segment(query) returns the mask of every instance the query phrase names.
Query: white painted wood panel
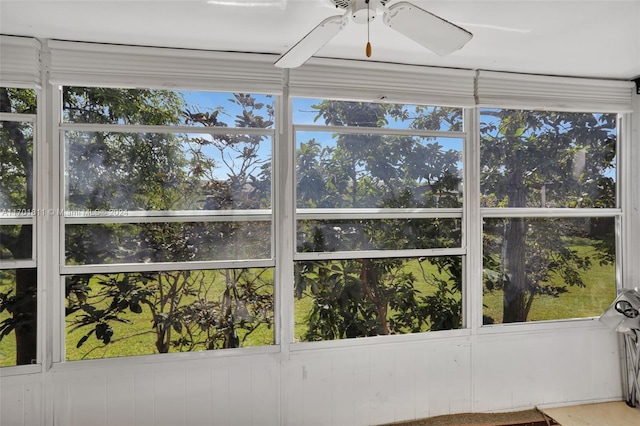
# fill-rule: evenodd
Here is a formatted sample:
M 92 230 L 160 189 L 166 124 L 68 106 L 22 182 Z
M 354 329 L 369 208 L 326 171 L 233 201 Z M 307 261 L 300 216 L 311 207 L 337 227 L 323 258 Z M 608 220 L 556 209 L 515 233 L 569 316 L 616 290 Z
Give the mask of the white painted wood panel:
M 53 421 L 46 423 L 57 425 L 66 425 L 70 424 L 69 403 L 70 400 L 69 395 L 69 381 L 64 378 L 54 378 L 53 386 L 47 390 L 53 394 L 48 395 L 48 397 L 53 399 L 52 403 L 53 411 Z
M 115 375 L 106 377 L 106 409 L 107 425 L 112 425 L 131 426 L 135 425 L 135 397 L 134 388 L 135 378 L 132 376 Z
M 212 389 L 213 383 L 212 376 L 207 370 L 203 371 L 199 369 L 191 369 L 186 371 L 185 376 L 186 381 L 185 396 L 185 403 L 186 425 L 191 426 L 195 426 L 212 425 L 213 416 L 212 397 Z
M 176 370 L 178 371 L 156 372 L 154 378 L 154 394 L 155 420 L 154 424 L 160 426 L 178 426 L 185 425 L 186 421 L 185 407 L 186 403 L 185 395 L 186 391 L 185 380 L 186 378 L 184 370 Z
M 336 426 L 349 424 L 350 425 L 358 424 L 358 418 L 355 413 L 356 401 L 355 394 L 357 389 L 355 382 L 355 363 L 358 355 L 351 353 L 343 353 L 332 357 L 330 376 L 336 379 L 331 381 L 331 388 L 330 392 L 331 398 L 332 415 L 330 424 Z
M 267 358 L 263 361 L 252 361 L 251 395 L 252 407 L 252 425 L 261 426 L 267 426 L 274 425 L 279 423 L 279 411 L 278 409 L 280 401 L 279 368 L 280 360 L 275 358 Z
M 0 424 L 5 425 L 17 425 L 21 426 L 25 424 L 24 419 L 24 385 L 16 385 L 4 386 L 4 382 L 0 394 Z
M 394 421 L 398 421 L 416 418 L 416 390 L 418 386 L 415 373 L 418 368 L 417 364 L 423 362 L 416 360 L 416 351 L 400 350 L 395 350 L 394 357 L 394 367 L 395 375 L 393 385 L 394 385 L 393 392 L 391 397 L 394 408 Z
M 106 425 L 106 376 L 95 376 L 97 377 L 79 378 L 73 378 L 69 380 L 68 391 L 68 399 L 65 405 L 68 405 L 70 425 L 85 426 L 102 426 Z
M 212 398 L 211 402 L 212 412 L 212 424 L 217 425 L 226 425 L 230 424 L 230 396 L 228 390 L 230 386 L 230 373 L 225 359 L 211 370 L 212 390 Z
M 355 376 L 353 391 L 354 409 L 355 420 L 354 424 L 361 425 L 366 425 L 376 423 L 376 419 L 372 417 L 368 397 L 364 391 L 371 387 L 370 362 L 370 351 L 366 348 L 361 348 L 354 352 L 355 356 L 353 360 Z
M 143 426 L 146 424 L 155 424 L 155 399 L 153 393 L 155 387 L 154 382 L 154 373 L 146 373 L 142 374 L 134 374 L 134 395 L 135 417 L 135 426 Z
M 394 421 L 395 408 L 392 399 L 392 395 L 395 391 L 394 382 L 395 364 L 393 346 L 387 346 L 380 348 L 376 348 L 371 351 L 371 356 L 369 365 L 370 375 L 369 399 L 371 418 L 378 423 L 390 423 Z
M 0 377 L 0 425 L 5 426 L 41 425 L 42 421 L 42 388 L 41 377 L 31 374 L 29 375 Z
M 229 374 L 227 391 L 229 395 L 229 401 L 228 406 L 223 408 L 229 411 L 229 425 L 238 426 L 252 425 L 252 402 L 251 398 L 252 372 L 252 366 L 250 361 L 246 359 L 229 359 Z
M 621 397 L 619 354 L 616 334 L 587 321 L 584 327 L 561 328 L 549 331 L 518 331 L 385 343 L 370 341 L 351 346 L 293 351 L 286 356 L 277 353 L 240 356 L 224 356 L 205 359 L 189 355 L 164 362 L 107 363 L 58 366 L 40 376 L 0 378 L 0 419 L 3 425 L 187 425 L 191 426 L 210 425 L 370 425 L 468 411 L 502 411 L 545 405 L 606 401 Z M 47 398 L 52 400 L 53 416 L 42 415 Z M 38 390 L 41 382 L 47 384 L 46 397 Z
M 621 396 L 620 373 L 617 355 L 617 336 L 605 329 L 581 329 L 558 330 L 547 333 L 523 334 L 501 334 L 479 338 L 475 349 L 474 368 L 474 411 L 490 411 L 531 407 L 541 404 L 604 400 Z

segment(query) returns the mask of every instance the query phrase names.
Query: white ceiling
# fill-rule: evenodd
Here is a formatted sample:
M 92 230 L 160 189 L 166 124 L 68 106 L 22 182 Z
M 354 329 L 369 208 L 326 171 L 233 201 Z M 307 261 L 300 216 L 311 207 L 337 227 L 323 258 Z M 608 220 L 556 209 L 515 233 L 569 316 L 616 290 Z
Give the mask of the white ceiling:
M 463 68 L 545 74 L 624 79 L 640 77 L 640 0 L 558 0 L 552 1 L 530 0 L 451 0 L 447 1 L 409 0 L 414 4 L 465 28 L 474 34 L 473 39 L 462 49 L 446 57 L 440 57 L 384 25 L 379 18 L 371 24 L 372 59 L 365 58 L 366 26 L 352 23 L 318 52 L 316 56 Z M 343 13 L 331 6 L 329 0 L 110 0 L 0 0 L 0 33 L 58 39 L 122 44 L 282 54 L 326 17 Z M 390 0 L 388 6 L 398 0 Z

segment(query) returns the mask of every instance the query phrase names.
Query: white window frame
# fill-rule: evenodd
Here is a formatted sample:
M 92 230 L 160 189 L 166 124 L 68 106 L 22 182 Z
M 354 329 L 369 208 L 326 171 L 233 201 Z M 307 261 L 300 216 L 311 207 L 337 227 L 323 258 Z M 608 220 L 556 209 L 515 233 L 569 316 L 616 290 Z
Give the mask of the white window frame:
M 313 58 L 300 69 L 282 70 L 272 66 L 276 56 L 107 45 L 46 40 L 43 49 L 35 39 L 9 37 L 20 60 L 7 62 L 4 55 L 0 64 L 0 84 L 9 87 L 44 88 L 38 95 L 38 115 L 35 121 L 34 155 L 39 175 L 34 208 L 60 210 L 64 204 L 58 196 L 65 182 L 58 173 L 65 164 L 61 155 L 61 131 L 74 128 L 71 123 L 59 124 L 60 95 L 55 86 L 137 87 L 202 91 L 266 93 L 275 95 L 276 124 L 272 137 L 272 216 L 273 236 L 275 346 L 103 359 L 64 363 L 64 275 L 79 272 L 75 266 L 65 265 L 60 250 L 65 219 L 74 222 L 90 218 L 56 218 L 41 216 L 35 218 L 39 286 L 38 301 L 39 365 L 0 368 L 0 376 L 40 372 L 44 368 L 58 371 L 82 369 L 86 366 L 123 366 L 182 359 L 208 359 L 246 354 L 287 354 L 294 351 L 386 344 L 488 334 L 542 332 L 570 328 L 600 328 L 595 318 L 504 324 L 485 327 L 482 323 L 482 229 L 482 218 L 506 213 L 480 209 L 479 172 L 479 107 L 585 112 L 604 111 L 621 114 L 618 129 L 618 209 L 577 212 L 581 215 L 616 216 L 619 251 L 616 269 L 618 286 L 634 287 L 630 279 L 638 274 L 637 267 L 626 262 L 626 256 L 631 252 L 628 232 L 635 228 L 635 217 L 631 210 L 631 154 L 632 115 L 632 82 L 556 77 Z M 291 114 L 293 97 L 304 97 L 464 107 L 464 203 L 462 211 L 463 235 L 463 329 L 437 332 L 333 341 L 293 343 L 293 261 L 301 258 L 295 248 L 296 209 L 294 168 L 295 164 L 295 132 Z M 512 212 L 512 214 L 575 217 L 576 212 L 547 212 Z M 155 216 L 141 216 L 139 220 L 165 221 L 164 213 L 154 212 Z M 33 64 L 25 70 L 16 68 L 27 62 Z M 395 256 L 393 252 L 385 251 L 381 257 Z M 354 216 L 360 213 L 383 214 L 377 212 L 351 212 Z M 51 176 L 51 182 L 44 182 L 43 176 Z M 173 262 L 169 269 L 180 269 Z M 3 45 L 3 53 L 12 51 Z
M 44 108 L 43 96 L 41 88 L 41 66 L 40 57 L 41 43 L 35 38 L 0 35 L 0 86 L 9 88 L 30 89 L 36 92 L 36 114 L 0 113 L 0 120 L 28 122 L 32 124 L 33 138 L 32 142 L 33 156 L 33 197 L 31 211 L 27 217 L 21 214 L 0 217 L 1 224 L 31 224 L 33 232 L 32 251 L 32 259 L 10 260 L 0 261 L 0 269 L 12 269 L 37 268 L 37 348 L 36 364 L 30 365 L 9 366 L 0 368 L 0 377 L 43 372 L 44 356 L 46 344 L 45 339 L 47 335 L 44 329 L 46 324 L 45 317 L 47 313 L 45 300 L 47 275 L 44 225 L 47 219 L 45 210 L 48 193 L 45 180 L 47 166 L 43 134 Z

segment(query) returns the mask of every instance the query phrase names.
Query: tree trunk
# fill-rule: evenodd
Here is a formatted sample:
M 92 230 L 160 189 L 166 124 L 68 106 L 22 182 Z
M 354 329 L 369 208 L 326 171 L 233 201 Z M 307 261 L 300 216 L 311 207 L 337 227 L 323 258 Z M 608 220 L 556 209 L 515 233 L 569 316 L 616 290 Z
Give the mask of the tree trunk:
M 361 279 L 366 296 L 375 307 L 381 327 L 382 334 L 387 335 L 391 334 L 391 330 L 387 318 L 387 300 L 379 294 L 379 278 L 374 263 L 369 259 L 362 259 L 361 275 Z
M 503 288 L 503 323 L 518 322 L 525 322 L 528 314 L 527 305 L 526 264 L 526 241 L 527 227 L 525 218 L 510 218 L 505 221 L 505 226 L 502 253 L 503 270 L 505 275 L 505 280 Z M 508 198 L 508 207 L 525 207 L 527 203 L 527 187 L 524 181 L 524 171 L 521 151 L 516 151 L 512 160 L 514 165 L 509 176 L 509 185 L 507 190 Z M 514 144 L 518 142 L 517 138 L 513 138 L 508 142 Z
M 527 310 L 526 295 L 527 295 L 525 258 L 526 224 L 525 219 L 521 218 L 511 218 L 506 221 L 503 251 L 503 269 L 506 276 L 503 289 L 503 322 L 505 323 L 526 321 L 527 315 Z
M 14 319 L 18 321 L 15 329 L 16 347 L 16 365 L 22 365 L 35 363 L 37 358 L 37 269 L 18 269 L 16 272 L 16 296 L 20 301 L 21 308 L 19 313 L 14 314 Z

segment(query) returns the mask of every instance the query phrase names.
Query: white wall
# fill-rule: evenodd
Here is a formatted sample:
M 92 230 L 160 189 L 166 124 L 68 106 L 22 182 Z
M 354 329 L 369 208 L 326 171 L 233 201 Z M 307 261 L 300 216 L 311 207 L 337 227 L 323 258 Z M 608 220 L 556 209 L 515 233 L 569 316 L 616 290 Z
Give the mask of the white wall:
M 25 425 L 215 425 L 361 425 L 386 423 L 451 413 L 514 410 L 543 405 L 556 405 L 621 399 L 621 391 L 617 336 L 594 321 L 581 321 L 560 329 L 531 331 L 507 331 L 466 336 L 425 338 L 415 341 L 384 343 L 378 338 L 338 348 L 292 350 L 288 356 L 280 353 L 203 357 L 156 357 L 153 363 L 150 358 L 90 361 L 56 365 L 46 373 L 1 378 L 0 423 L 4 426 Z
M 620 364 L 617 335 L 593 319 L 552 323 L 505 325 L 411 336 L 393 336 L 338 342 L 303 343 L 278 347 L 62 363 L 26 368 L 33 373 L 20 375 L 0 370 L 0 426 L 45 425 L 171 425 L 355 425 L 380 424 L 451 413 L 515 410 L 542 405 L 560 405 L 621 399 Z M 632 243 L 640 240 L 640 192 L 636 186 L 633 190 L 625 218 L 626 237 L 624 283 L 628 287 L 638 286 L 640 246 Z M 635 96 L 632 142 L 627 156 L 632 184 L 637 186 L 640 158 L 640 96 Z M 46 324 L 47 334 L 52 340 L 51 324 Z

